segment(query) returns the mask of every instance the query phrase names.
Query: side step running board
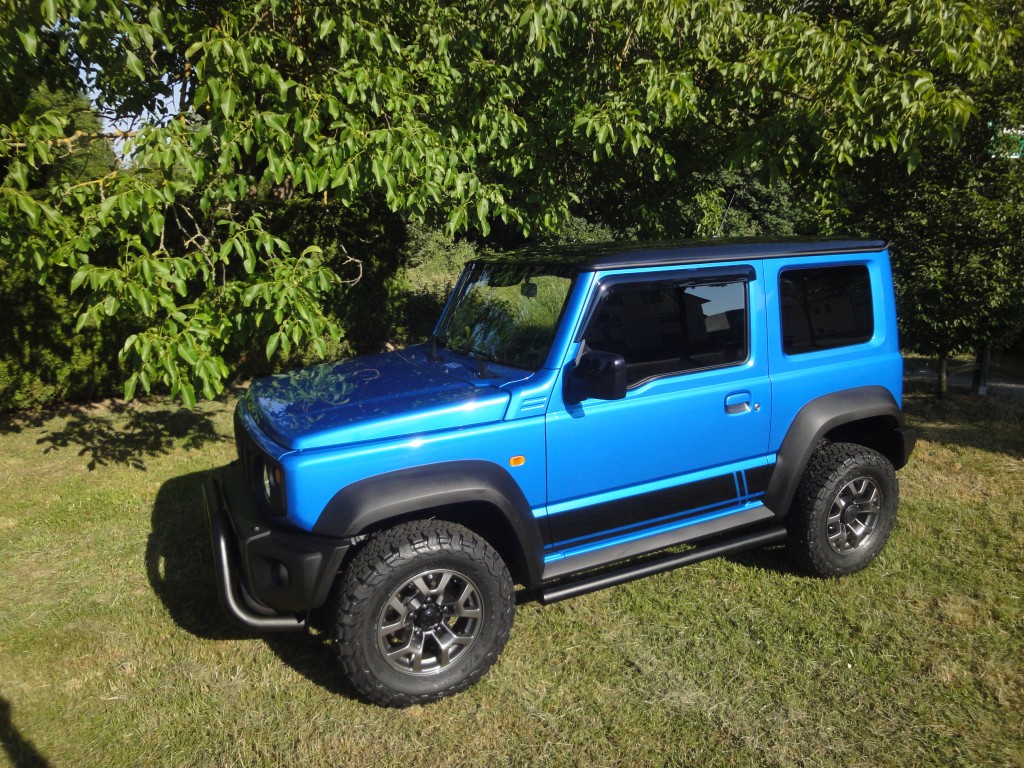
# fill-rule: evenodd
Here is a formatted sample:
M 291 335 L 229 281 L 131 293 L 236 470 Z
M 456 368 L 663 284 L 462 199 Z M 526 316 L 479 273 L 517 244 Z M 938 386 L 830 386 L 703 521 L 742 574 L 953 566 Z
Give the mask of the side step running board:
M 617 585 L 705 560 L 747 549 L 766 545 L 783 540 L 788 533 L 782 526 L 694 548 L 685 552 L 647 560 L 576 581 L 561 584 L 542 590 L 539 602 L 549 604 L 590 592 Z

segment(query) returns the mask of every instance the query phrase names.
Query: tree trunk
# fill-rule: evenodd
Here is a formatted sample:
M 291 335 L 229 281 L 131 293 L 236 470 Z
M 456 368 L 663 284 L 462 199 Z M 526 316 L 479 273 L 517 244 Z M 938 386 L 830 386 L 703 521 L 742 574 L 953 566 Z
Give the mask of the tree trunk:
M 976 395 L 983 396 L 987 394 L 987 383 L 990 364 L 991 352 L 991 342 L 987 341 L 977 350 L 976 357 L 976 365 L 974 371 L 972 385 L 972 393 Z
M 936 398 L 941 399 L 948 393 L 948 353 L 942 351 L 938 357 L 936 391 Z

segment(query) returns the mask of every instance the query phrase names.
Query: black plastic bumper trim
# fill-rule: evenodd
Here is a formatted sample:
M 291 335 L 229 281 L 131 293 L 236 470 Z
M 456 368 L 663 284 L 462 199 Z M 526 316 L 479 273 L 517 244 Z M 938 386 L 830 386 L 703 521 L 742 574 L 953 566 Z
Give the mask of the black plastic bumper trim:
M 214 477 L 208 477 L 204 483 L 203 489 L 205 505 L 212 540 L 218 595 L 223 609 L 228 616 L 243 626 L 260 631 L 300 631 L 306 627 L 305 619 L 296 615 L 268 615 L 260 613 L 249 607 L 240 587 L 239 570 L 229 535 L 230 525 L 219 485 Z
M 902 462 L 898 468 L 901 468 L 907 464 L 910 456 L 916 444 L 918 433 L 915 427 L 904 426 L 896 430 L 901 434 L 902 452 Z

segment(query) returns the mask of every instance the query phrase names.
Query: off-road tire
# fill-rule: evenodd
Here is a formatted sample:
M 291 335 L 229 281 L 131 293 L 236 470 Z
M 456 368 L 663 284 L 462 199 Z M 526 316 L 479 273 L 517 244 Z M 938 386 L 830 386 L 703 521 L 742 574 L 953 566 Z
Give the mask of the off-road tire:
M 500 654 L 510 635 L 516 603 L 513 581 L 500 555 L 486 542 L 462 526 L 444 521 L 424 520 L 400 525 L 375 535 L 360 550 L 340 576 L 328 607 L 333 614 L 332 640 L 343 674 L 366 699 L 384 706 L 401 707 L 432 702 L 462 690 L 479 680 Z
M 787 517 L 788 545 L 792 558 L 809 573 L 823 577 L 836 577 L 860 571 L 873 561 L 887 541 L 895 524 L 899 489 L 895 471 L 890 461 L 878 452 L 857 444 L 824 442 L 816 448 L 809 461 Z

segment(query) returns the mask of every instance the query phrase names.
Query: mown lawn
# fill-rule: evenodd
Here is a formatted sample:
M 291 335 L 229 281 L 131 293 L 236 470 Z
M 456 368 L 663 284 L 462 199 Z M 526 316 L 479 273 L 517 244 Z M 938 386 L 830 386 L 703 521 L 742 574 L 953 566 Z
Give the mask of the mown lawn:
M 923 436 L 902 480 L 902 516 L 890 546 L 868 571 L 841 581 L 818 581 L 792 572 L 777 549 L 714 561 L 551 606 L 521 605 L 510 644 L 492 672 L 476 688 L 438 704 L 401 711 L 379 709 L 354 700 L 336 678 L 326 646 L 316 636 L 259 637 L 236 628 L 223 619 L 214 593 L 207 535 L 199 504 L 200 473 L 231 460 L 230 401 L 186 412 L 160 400 L 127 408 L 103 406 L 0 424 L 0 761 L 16 766 L 277 765 L 331 766 L 756 765 L 801 766 L 1024 765 L 1024 403 L 954 396 L 940 404 L 912 392 L 906 407 Z

